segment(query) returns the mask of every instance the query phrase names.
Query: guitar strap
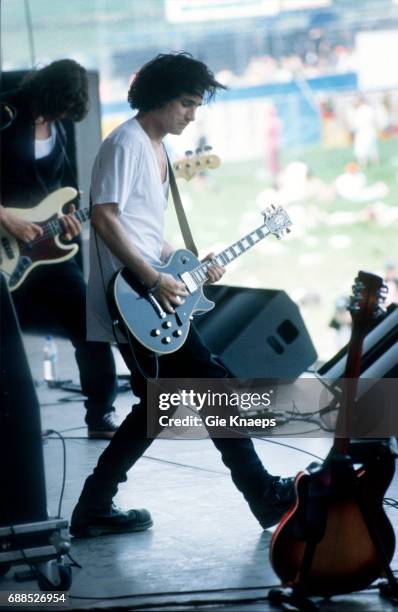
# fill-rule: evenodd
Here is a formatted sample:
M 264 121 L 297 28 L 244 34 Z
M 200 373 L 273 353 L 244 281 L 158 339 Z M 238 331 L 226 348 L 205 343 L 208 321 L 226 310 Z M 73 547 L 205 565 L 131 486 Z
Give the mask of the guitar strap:
M 167 161 L 168 165 L 169 181 L 175 208 L 180 228 L 186 248 L 192 252 L 198 258 L 198 251 L 194 241 L 192 235 L 178 189 L 172 166 L 169 157 L 166 152 Z

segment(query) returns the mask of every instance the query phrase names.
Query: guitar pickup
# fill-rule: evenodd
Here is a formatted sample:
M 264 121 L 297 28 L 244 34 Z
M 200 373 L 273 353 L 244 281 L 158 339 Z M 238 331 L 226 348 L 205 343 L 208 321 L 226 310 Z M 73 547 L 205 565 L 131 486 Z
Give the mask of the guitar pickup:
M 187 290 L 192 294 L 193 293 L 198 289 L 198 285 L 197 284 L 194 280 L 189 272 L 185 272 L 180 275 L 181 280 L 183 281 L 186 286 Z

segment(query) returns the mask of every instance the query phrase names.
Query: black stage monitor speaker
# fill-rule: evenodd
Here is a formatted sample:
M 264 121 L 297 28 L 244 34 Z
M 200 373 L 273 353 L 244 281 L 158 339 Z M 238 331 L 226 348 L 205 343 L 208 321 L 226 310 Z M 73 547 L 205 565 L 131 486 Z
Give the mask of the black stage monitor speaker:
M 316 360 L 317 355 L 297 306 L 284 291 L 211 285 L 205 288 L 205 293 L 208 298 L 216 303 L 216 308 L 203 316 L 195 319 L 198 330 L 211 350 L 235 378 L 278 378 L 295 379 Z
M 47 510 L 43 455 L 42 448 L 40 411 L 34 385 L 25 353 L 17 320 L 13 306 L 3 275 L 0 272 L 0 313 L 1 339 L 0 356 L 1 360 L 0 381 L 0 491 L 0 526 L 6 526 L 47 520 Z

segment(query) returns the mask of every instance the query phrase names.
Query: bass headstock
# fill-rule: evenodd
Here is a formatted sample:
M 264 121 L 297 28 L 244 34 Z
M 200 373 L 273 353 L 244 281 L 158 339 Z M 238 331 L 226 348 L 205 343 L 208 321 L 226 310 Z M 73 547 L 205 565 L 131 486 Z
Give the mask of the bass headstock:
M 186 150 L 184 158 L 173 163 L 173 170 L 176 178 L 183 178 L 188 181 L 190 180 L 199 173 L 209 169 L 214 169 L 219 167 L 221 162 L 218 156 L 210 153 L 212 146 L 206 146 L 202 149 L 198 148 L 195 152 Z
M 281 239 L 285 233 L 290 233 L 290 227 L 292 223 L 289 216 L 285 210 L 280 206 L 276 207 L 272 205 L 261 212 L 264 216 L 264 222 L 270 232 L 275 235 L 279 239 Z
M 350 311 L 354 326 L 360 331 L 366 331 L 370 327 L 373 320 L 379 315 L 382 310 L 382 306 L 386 298 L 388 290 L 381 277 L 368 272 L 359 271 L 352 289 L 353 293 L 349 301 L 348 310 Z

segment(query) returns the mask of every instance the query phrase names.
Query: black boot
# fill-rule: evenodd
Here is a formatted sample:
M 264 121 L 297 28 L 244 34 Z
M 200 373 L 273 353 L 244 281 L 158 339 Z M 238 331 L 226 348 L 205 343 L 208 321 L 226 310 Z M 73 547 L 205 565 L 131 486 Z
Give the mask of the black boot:
M 108 534 L 127 533 L 148 530 L 153 524 L 150 513 L 144 509 L 132 509 L 124 511 L 116 507 L 112 502 L 108 507 L 98 508 L 92 508 L 85 506 L 79 501 L 73 512 L 71 520 L 70 533 L 77 538 L 92 537 Z
M 287 478 L 275 477 L 271 482 L 269 486 L 264 493 L 261 499 L 249 503 L 250 509 L 259 522 L 263 529 L 269 528 L 277 524 L 290 507 L 292 507 L 296 498 L 295 486 L 294 485 L 295 479 L 291 477 Z

